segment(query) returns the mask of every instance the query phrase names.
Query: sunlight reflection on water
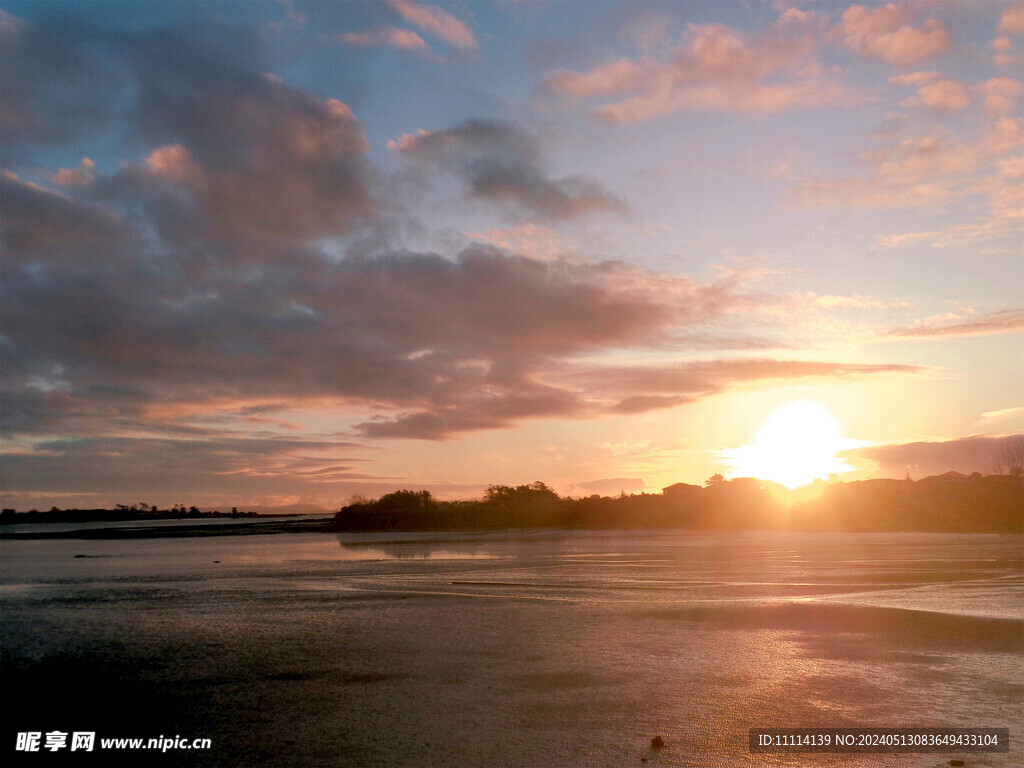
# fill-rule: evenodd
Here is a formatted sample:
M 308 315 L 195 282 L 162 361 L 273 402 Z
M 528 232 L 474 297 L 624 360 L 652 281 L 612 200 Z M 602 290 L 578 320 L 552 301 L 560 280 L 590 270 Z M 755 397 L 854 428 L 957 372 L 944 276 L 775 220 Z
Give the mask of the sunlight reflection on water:
M 902 534 L 824 534 L 652 532 L 541 532 L 480 534 L 294 534 L 125 541 L 0 541 L 5 668 L 27 718 L 35 706 L 52 719 L 61 695 L 33 703 L 33 690 L 69 693 L 103 685 L 130 703 L 143 696 L 148 720 L 211 736 L 220 747 L 196 765 L 359 766 L 600 766 L 641 764 L 665 766 L 936 766 L 956 754 L 864 757 L 749 755 L 746 731 L 753 726 L 971 724 L 1019 728 L 1024 719 L 1021 537 Z M 1016 741 L 1012 752 L 969 763 L 1003 768 L 1024 763 Z M 655 733 L 670 745 L 655 755 L 648 748 Z

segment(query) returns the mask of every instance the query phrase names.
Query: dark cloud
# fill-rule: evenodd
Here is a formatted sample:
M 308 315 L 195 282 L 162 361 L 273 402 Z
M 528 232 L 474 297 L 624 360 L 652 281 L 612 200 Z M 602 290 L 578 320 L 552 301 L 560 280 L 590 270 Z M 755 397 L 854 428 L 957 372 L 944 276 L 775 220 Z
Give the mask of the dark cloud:
M 198 236 L 227 249 L 294 246 L 316 238 L 349 232 L 372 217 L 374 208 L 370 190 L 370 171 L 363 158 L 368 146 L 360 124 L 348 106 L 335 99 L 320 100 L 260 71 L 249 49 L 260 50 L 257 43 L 241 33 L 207 27 L 155 31 L 131 40 L 125 55 L 139 85 L 137 120 L 140 132 L 155 149 L 146 160 L 115 180 L 114 193 L 140 194 L 149 200 L 165 238 L 178 243 Z
M 394 418 L 382 418 L 356 425 L 364 436 L 374 438 L 398 437 L 402 438 L 441 439 L 462 432 L 485 429 L 506 428 L 521 420 L 532 418 L 568 418 L 587 413 L 586 405 L 578 394 L 550 387 L 540 386 L 526 379 L 518 379 L 480 388 L 487 394 L 471 391 L 459 397 L 457 403 L 434 408 L 428 411 L 402 414 Z
M 625 204 L 611 194 L 596 180 L 578 174 L 553 180 L 544 168 L 538 145 L 534 139 L 511 124 L 478 120 L 469 120 L 449 129 L 404 136 L 388 145 L 406 157 L 435 165 L 462 178 L 468 184 L 470 197 L 495 202 L 510 202 L 517 205 L 526 213 L 550 219 L 570 219 L 592 212 L 624 212 Z
M 455 262 L 432 254 L 401 253 L 333 261 L 306 251 L 254 266 L 246 263 L 191 272 L 171 251 L 162 261 L 150 252 L 126 265 L 95 263 L 64 268 L 44 254 L 4 276 L 9 295 L 4 307 L 7 342 L 3 377 L 17 397 L 4 404 L 8 424 L 26 427 L 91 412 L 110 393 L 133 393 L 115 401 L 137 409 L 145 403 L 269 397 L 335 397 L 416 410 L 394 423 L 368 422 L 362 430 L 376 436 L 400 432 L 425 438 L 467 429 L 504 426 L 518 418 L 578 413 L 578 395 L 536 382 L 533 377 L 567 356 L 639 343 L 647 344 L 704 305 L 719 290 L 685 279 L 658 278 L 620 264 L 577 265 L 530 260 L 479 247 L 465 250 Z M 723 302 L 714 312 L 729 311 Z
M 146 156 L 143 162 L 130 163 L 113 178 L 98 177 L 85 194 L 121 210 L 143 215 L 167 243 L 229 255 L 255 249 L 263 251 L 299 246 L 315 238 L 349 233 L 374 218 L 373 177 L 364 157 L 368 146 L 361 125 L 347 105 L 335 99 L 319 99 L 270 75 L 264 43 L 257 31 L 205 17 L 185 25 L 120 33 L 97 30 L 69 19 L 36 26 L 4 14 L 0 19 L 2 35 L 2 134 L 4 146 L 17 147 L 61 142 L 111 121 L 115 109 L 126 138 Z
M 242 249 L 230 259 L 196 261 L 191 249 L 145 246 L 120 218 L 103 209 L 8 178 L 3 181 L 17 205 L 11 237 L 19 258 L 5 273 L 4 422 L 13 433 L 38 435 L 73 428 L 80 434 L 95 434 L 103 423 L 145 424 L 152 408 L 188 404 L 241 403 L 269 399 L 324 399 L 382 409 L 385 415 L 356 425 L 362 436 L 438 439 L 466 431 L 507 427 L 527 418 L 587 418 L 606 413 L 635 413 L 676 405 L 747 380 L 917 371 L 911 366 L 879 366 L 745 359 L 666 366 L 620 367 L 572 365 L 572 359 L 635 346 L 658 347 L 682 331 L 709 326 L 751 305 L 732 278 L 709 283 L 644 270 L 615 261 L 592 264 L 534 260 L 479 246 L 464 250 L 454 261 L 432 254 L 402 252 L 334 259 L 304 247 L 274 253 Z
M 0 135 L 4 161 L 9 162 L 12 153 L 27 145 L 53 145 L 107 126 L 111 107 L 122 83 L 117 73 L 73 23 L 61 21 L 40 27 L 0 10 Z
M 866 460 L 876 463 L 879 469 L 889 476 L 902 477 L 909 471 L 914 480 L 954 470 L 966 474 L 977 472 L 987 474 L 994 471 L 996 458 L 1013 440 L 1019 440 L 1020 436 L 1002 436 L 980 435 L 943 441 L 919 442 L 866 447 L 842 453 L 852 459 Z
M 23 182 L 8 171 L 0 176 L 0 205 L 3 211 L 3 226 L 0 230 L 0 244 L 4 246 L 5 259 L 14 261 L 43 260 L 55 264 L 81 262 L 88 258 L 112 262 L 135 238 L 135 232 L 118 216 L 106 208 L 77 201 L 72 198 L 36 185 Z
M 5 496 L 17 497 L 30 492 L 53 496 L 98 494 L 114 500 L 171 503 L 164 501 L 186 492 L 189 497 L 176 500 L 190 504 L 195 497 L 235 499 L 294 493 L 322 492 L 330 497 L 352 481 L 381 480 L 352 466 L 360 460 L 343 456 L 353 445 L 306 439 L 267 438 L 262 439 L 223 436 L 203 439 L 181 439 L 102 437 L 46 440 L 36 445 L 31 452 L 5 454 L 3 474 Z

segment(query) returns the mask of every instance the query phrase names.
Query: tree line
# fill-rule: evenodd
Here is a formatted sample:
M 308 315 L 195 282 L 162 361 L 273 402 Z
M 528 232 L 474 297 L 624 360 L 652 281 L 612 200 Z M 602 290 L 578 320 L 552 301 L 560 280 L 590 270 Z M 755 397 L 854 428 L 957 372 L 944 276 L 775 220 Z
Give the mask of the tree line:
M 662 494 L 639 494 L 608 497 L 562 498 L 541 481 L 519 486 L 490 485 L 483 499 L 470 501 L 439 501 L 426 490 L 400 490 L 373 500 L 360 499 L 342 508 L 333 519 L 337 531 L 432 531 L 520 529 L 528 528 L 601 529 L 679 528 L 714 530 L 781 529 L 820 531 L 912 531 L 1024 533 L 1024 478 L 1019 475 L 973 476 L 949 473 L 916 481 L 907 480 L 873 480 L 844 483 L 816 483 L 793 492 L 772 483 L 751 478 L 726 479 L 714 475 L 704 486 L 677 484 Z

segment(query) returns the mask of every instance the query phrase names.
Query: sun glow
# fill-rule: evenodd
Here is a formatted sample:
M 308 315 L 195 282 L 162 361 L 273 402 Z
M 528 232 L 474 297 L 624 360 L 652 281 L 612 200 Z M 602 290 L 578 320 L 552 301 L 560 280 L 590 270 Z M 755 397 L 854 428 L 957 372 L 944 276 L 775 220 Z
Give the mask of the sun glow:
M 800 401 L 781 406 L 773 412 L 758 432 L 753 443 L 737 449 L 724 449 L 719 455 L 736 470 L 730 475 L 754 477 L 793 488 L 810 483 L 817 479 L 826 479 L 831 475 L 852 471 L 852 467 L 835 455 L 840 451 L 861 445 L 861 441 L 842 438 L 840 426 L 830 412 L 818 402 Z

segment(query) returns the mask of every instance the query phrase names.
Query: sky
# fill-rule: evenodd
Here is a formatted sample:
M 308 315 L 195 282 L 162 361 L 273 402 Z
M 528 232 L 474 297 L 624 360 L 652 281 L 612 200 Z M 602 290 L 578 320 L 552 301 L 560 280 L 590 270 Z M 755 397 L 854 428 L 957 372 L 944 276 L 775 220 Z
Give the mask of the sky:
M 829 473 L 841 481 L 989 470 L 1007 437 L 1024 432 L 1024 120 L 1024 4 L 992 1 L 918 0 L 903 3 L 558 1 L 434 2 L 33 2 L 0 2 L 0 297 L 2 505 L 19 509 L 145 503 L 207 506 L 312 503 L 330 508 L 401 488 L 427 489 L 440 499 L 478 498 L 489 485 L 543 481 L 562 495 L 656 493 L 669 484 L 752 474 L 751 455 L 787 455 L 794 444 L 826 434 Z M 796 412 L 826 414 L 810 424 L 785 419 Z

